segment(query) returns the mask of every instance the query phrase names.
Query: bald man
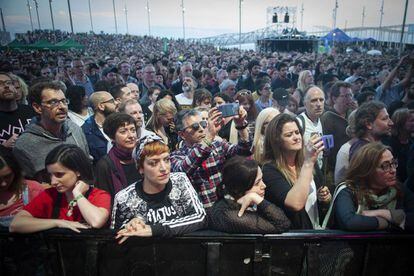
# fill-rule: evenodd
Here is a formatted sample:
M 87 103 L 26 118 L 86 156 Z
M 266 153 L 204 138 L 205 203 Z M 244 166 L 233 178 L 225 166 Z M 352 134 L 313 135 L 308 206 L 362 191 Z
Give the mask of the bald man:
M 304 131 L 303 138 L 306 145 L 308 143 L 313 133 L 318 133 L 321 137 L 323 134 L 323 129 L 320 118 L 324 112 L 325 97 L 323 92 L 318 86 L 312 86 L 305 91 L 304 101 L 305 111 L 297 116 L 299 123 Z M 322 152 L 318 157 L 318 164 L 321 169 L 322 166 Z
M 94 111 L 94 115 L 88 118 L 82 126 L 82 129 L 86 137 L 88 143 L 89 151 L 93 158 L 93 162 L 95 165 L 97 161 L 107 153 L 107 145 L 110 139 L 103 131 L 103 124 L 106 117 L 115 112 L 117 107 L 116 102 L 112 95 L 105 91 L 99 91 L 91 94 L 89 100 L 90 104 Z
M 134 83 L 127 83 L 126 85 L 131 91 L 132 99 L 134 99 L 138 101 L 139 101 L 140 95 L 140 91 L 138 85 Z

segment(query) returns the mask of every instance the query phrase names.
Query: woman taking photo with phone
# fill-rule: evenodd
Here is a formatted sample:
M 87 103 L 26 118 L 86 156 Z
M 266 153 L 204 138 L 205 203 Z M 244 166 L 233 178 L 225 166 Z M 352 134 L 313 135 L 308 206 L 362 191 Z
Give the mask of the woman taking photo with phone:
M 292 116 L 288 114 L 278 114 L 269 124 L 265 132 L 264 153 L 263 179 L 268 189 L 265 198 L 283 210 L 292 222 L 293 229 L 318 229 L 322 220 L 322 213 L 326 207 L 326 210 L 331 199 L 331 195 L 328 188 L 320 185 L 320 181 L 314 181 L 314 168 L 319 153 L 323 151 L 324 145 L 320 136 L 316 136 L 311 137 L 309 143 L 305 146 L 303 142 L 303 137 L 297 120 Z
M 79 229 L 94 228 L 100 228 L 104 226 L 109 218 L 111 201 L 110 196 L 107 192 L 90 186 L 93 180 L 92 166 L 90 161 L 83 151 L 75 145 L 63 144 L 53 149 L 47 156 L 45 161 L 45 165 L 50 176 L 52 188 L 46 190 L 37 196 L 16 215 L 10 225 L 10 232 L 29 233 L 41 231 L 53 228 L 67 228 L 80 233 Z

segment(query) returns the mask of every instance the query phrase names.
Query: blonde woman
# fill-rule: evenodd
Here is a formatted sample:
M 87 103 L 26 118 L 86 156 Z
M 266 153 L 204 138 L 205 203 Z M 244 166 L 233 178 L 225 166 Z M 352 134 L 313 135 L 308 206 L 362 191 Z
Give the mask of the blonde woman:
M 175 150 L 177 145 L 178 140 L 178 136 L 175 130 L 174 117 L 177 112 L 177 110 L 174 104 L 171 100 L 167 99 L 161 99 L 155 103 L 153 109 L 153 113 L 148 122 L 145 129 L 152 131 L 162 138 L 164 142 L 168 145 L 171 151 Z
M 275 117 L 280 114 L 279 110 L 271 107 L 270 108 L 266 108 L 259 113 L 256 120 L 254 135 L 253 142 L 253 158 L 260 164 L 258 165 L 262 165 L 264 160 L 263 157 L 263 151 L 264 139 L 266 128 L 270 121 Z
M 16 90 L 17 94 L 16 95 L 16 101 L 20 104 L 26 104 L 27 106 L 27 100 L 26 98 L 28 94 L 28 86 L 22 78 L 16 75 L 12 74 L 10 74 L 11 79 L 13 80 L 14 86 Z
M 308 70 L 303 70 L 299 75 L 297 84 L 297 88 L 294 92 L 292 96 L 296 99 L 299 104 L 299 107 L 303 107 L 304 105 L 303 101 L 305 93 L 310 86 L 314 84 L 314 80 L 312 72 Z

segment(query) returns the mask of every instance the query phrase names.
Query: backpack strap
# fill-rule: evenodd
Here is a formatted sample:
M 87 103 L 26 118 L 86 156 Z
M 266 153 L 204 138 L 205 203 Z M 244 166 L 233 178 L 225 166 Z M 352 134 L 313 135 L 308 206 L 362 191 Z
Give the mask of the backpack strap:
M 326 227 L 329 221 L 334 204 L 335 200 L 340 192 L 347 187 L 346 182 L 341 182 L 335 189 L 334 194 L 332 199 L 328 210 L 324 218 L 323 222 L 321 226 L 321 229 L 326 229 Z
M 301 122 L 302 123 L 301 126 L 304 134 L 305 132 L 306 126 L 304 116 L 303 118 L 302 114 L 301 114 L 297 116 Z

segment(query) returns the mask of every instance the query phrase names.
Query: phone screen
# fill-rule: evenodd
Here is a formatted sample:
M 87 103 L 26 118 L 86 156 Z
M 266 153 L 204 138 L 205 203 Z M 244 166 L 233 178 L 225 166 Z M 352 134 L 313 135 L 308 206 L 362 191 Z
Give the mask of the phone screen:
M 218 106 L 218 110 L 222 113 L 222 117 L 227 117 L 234 116 L 238 114 L 239 104 L 235 103 L 227 103 L 229 104 L 225 104 Z

